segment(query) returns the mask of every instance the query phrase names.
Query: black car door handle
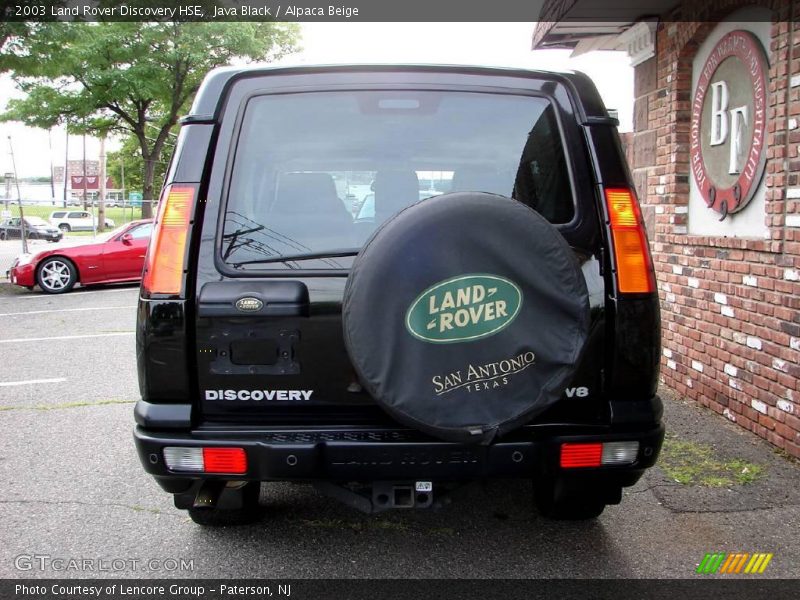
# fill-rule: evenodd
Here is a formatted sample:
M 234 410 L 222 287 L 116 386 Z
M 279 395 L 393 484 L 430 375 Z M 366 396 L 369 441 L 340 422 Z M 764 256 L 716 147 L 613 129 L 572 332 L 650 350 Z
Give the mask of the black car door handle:
M 309 313 L 309 296 L 307 287 L 302 281 L 278 281 L 210 282 L 203 285 L 198 298 L 198 317 L 306 317 Z

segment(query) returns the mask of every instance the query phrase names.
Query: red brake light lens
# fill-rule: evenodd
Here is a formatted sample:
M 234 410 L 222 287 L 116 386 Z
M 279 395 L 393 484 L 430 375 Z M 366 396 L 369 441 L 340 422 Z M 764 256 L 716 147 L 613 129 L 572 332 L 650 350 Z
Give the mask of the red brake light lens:
M 565 468 L 596 467 L 601 466 L 603 449 L 602 443 L 589 443 L 583 444 L 563 443 L 561 446 L 560 467 Z
M 245 452 L 243 448 L 206 448 L 202 448 L 203 456 L 204 471 L 208 473 L 244 474 L 247 469 L 247 461 Z

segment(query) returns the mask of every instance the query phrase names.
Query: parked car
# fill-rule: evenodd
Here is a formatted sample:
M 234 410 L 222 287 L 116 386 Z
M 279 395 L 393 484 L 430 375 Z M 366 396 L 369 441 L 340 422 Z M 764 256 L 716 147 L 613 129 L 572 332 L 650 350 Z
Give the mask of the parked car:
M 656 282 L 642 216 L 615 125 L 592 82 L 582 74 L 448 66 L 351 66 L 272 68 L 236 66 L 213 71 L 206 77 L 183 124 L 163 193 L 141 286 L 136 332 L 140 398 L 135 407 L 135 442 L 143 468 L 201 525 L 235 524 L 260 519 L 259 490 L 273 481 L 313 482 L 317 489 L 369 513 L 396 508 L 426 508 L 458 482 L 489 478 L 527 479 L 533 483 L 535 505 L 544 516 L 559 519 L 596 518 L 656 462 L 663 440 L 662 403 L 657 394 L 660 325 Z M 373 195 L 355 221 L 337 194 L 334 175 L 347 170 L 375 172 Z M 421 172 L 453 172 L 447 192 L 419 203 Z
M 14 262 L 8 274 L 10 281 L 14 284 L 31 289 L 38 284 L 42 291 L 55 294 L 68 292 L 78 283 L 84 286 L 106 283 L 134 282 L 141 278 L 144 258 L 153 228 L 151 219 L 131 222 L 103 235 L 94 243 L 70 247 L 55 248 L 35 253 L 20 255 Z
M 92 213 L 85 211 L 53 211 L 49 217 L 49 222 L 63 232 L 80 231 L 93 231 L 96 227 L 96 218 Z M 115 228 L 115 222 L 111 219 L 105 217 L 105 228 Z
M 28 217 L 24 217 L 26 239 L 40 239 L 52 242 L 57 242 L 62 239 L 63 233 L 39 217 L 33 216 Z M 13 239 L 17 239 L 21 238 L 22 230 L 20 218 L 11 218 L 3 221 L 0 225 L 0 240 Z

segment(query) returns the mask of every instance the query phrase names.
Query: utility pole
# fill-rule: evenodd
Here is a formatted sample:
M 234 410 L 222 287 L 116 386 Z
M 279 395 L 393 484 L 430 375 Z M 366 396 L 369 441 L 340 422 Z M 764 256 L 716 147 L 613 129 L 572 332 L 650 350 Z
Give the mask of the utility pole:
M 83 158 L 82 162 L 83 184 L 83 206 L 84 210 L 87 210 L 87 193 L 86 154 L 86 135 L 84 131 L 83 136 Z
M 26 231 L 22 201 L 15 161 L 11 136 L 8 136 L 8 139 L 12 164 L 16 186 L 19 205 L 20 224 L 20 228 L 23 254 L 28 254 L 28 249 L 26 235 Z
M 100 232 L 104 231 L 105 225 L 105 206 L 106 184 L 106 161 L 105 146 L 106 136 L 103 131 L 100 138 L 99 167 L 98 194 L 98 206 L 97 229 Z
M 68 123 L 65 126 L 66 137 L 65 150 L 64 180 L 63 201 L 63 208 L 67 208 L 68 181 L 69 176 L 70 178 L 68 165 L 69 161 L 69 155 L 68 146 L 69 142 Z
M 55 203 L 54 175 L 54 169 L 52 149 L 52 128 L 48 130 L 49 159 L 50 157 L 50 169 L 51 199 L 51 203 L 54 207 Z

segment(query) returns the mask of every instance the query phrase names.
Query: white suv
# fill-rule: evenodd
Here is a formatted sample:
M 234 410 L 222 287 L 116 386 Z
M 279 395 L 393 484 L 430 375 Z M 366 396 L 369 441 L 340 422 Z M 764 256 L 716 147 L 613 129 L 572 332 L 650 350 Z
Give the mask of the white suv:
M 77 231 L 91 231 L 95 229 L 96 217 L 89 212 L 85 211 L 55 211 L 50 214 L 49 221 L 52 225 L 64 232 Z M 113 220 L 105 218 L 105 228 L 114 228 L 115 224 Z

